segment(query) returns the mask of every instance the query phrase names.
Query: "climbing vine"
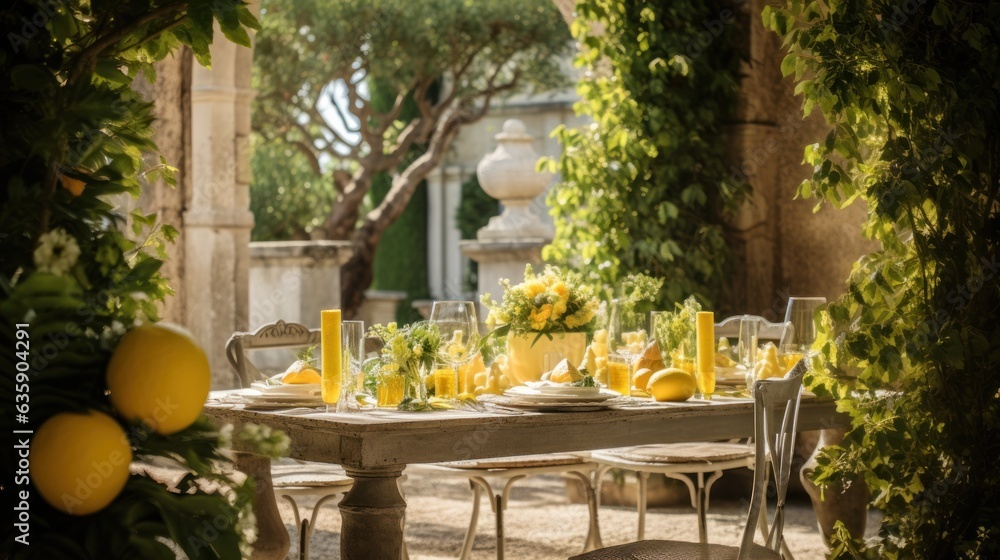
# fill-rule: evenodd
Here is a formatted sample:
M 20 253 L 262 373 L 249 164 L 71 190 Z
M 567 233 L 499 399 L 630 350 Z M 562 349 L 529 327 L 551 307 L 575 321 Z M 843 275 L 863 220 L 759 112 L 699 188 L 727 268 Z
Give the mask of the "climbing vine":
M 822 454 L 815 481 L 821 485 L 861 475 L 871 490 L 872 505 L 885 513 L 877 538 L 867 542 L 841 528 L 834 536 L 834 558 L 995 558 L 1000 554 L 1000 476 L 995 465 L 1000 453 L 1000 293 L 998 253 L 1000 233 L 1000 6 L 996 2 L 938 1 L 898 2 L 831 2 L 787 0 L 783 7 L 764 10 L 763 22 L 782 37 L 789 51 L 781 66 L 785 75 L 794 75 L 807 114 L 818 106 L 833 127 L 824 141 L 805 148 L 805 159 L 816 171 L 799 189 L 800 195 L 840 207 L 859 202 L 868 206 L 864 235 L 881 243 L 881 249 L 859 259 L 850 277 L 847 293 L 822 314 L 822 358 L 807 382 L 817 394 L 835 396 L 841 410 L 851 415 L 852 426 L 842 444 Z
M 743 200 L 744 187 L 728 179 L 725 164 L 726 144 L 722 130 L 735 100 L 737 55 L 733 41 L 739 26 L 719 21 L 720 14 L 733 15 L 738 8 L 731 2 L 705 2 L 692 0 L 652 3 L 629 0 L 580 0 L 572 30 L 582 49 L 575 62 L 587 71 L 577 88 L 582 98 L 575 111 L 593 118 L 594 124 L 576 128 L 559 128 L 555 133 L 564 147 L 561 158 L 548 164 L 563 178 L 548 197 L 556 225 L 556 239 L 546 249 L 544 258 L 591 272 L 597 281 L 611 287 L 631 273 L 646 273 L 666 280 L 657 300 L 664 310 L 694 293 L 705 303 L 718 302 L 725 289 L 727 247 L 720 216 Z

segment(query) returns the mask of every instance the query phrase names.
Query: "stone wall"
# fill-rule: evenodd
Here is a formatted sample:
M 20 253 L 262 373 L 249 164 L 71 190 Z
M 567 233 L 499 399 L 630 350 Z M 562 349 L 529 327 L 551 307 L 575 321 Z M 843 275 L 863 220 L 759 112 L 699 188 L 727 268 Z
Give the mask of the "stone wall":
M 829 128 L 817 110 L 803 120 L 800 98 L 793 95 L 794 80 L 782 78 L 779 67 L 785 54 L 776 35 L 764 28 L 760 16 L 766 1 L 753 0 L 744 4 L 734 4 L 737 24 L 745 28 L 743 50 L 747 58 L 741 67 L 740 92 L 735 121 L 729 128 L 732 176 L 749 183 L 753 190 L 752 198 L 732 220 L 729 238 L 735 257 L 730 306 L 735 310 L 759 314 L 773 320 L 782 318 L 788 296 L 824 296 L 831 300 L 843 293 L 848 275 L 856 258 L 875 248 L 862 237 L 861 227 L 866 213 L 862 205 L 838 211 L 826 205 L 819 213 L 812 213 L 817 201 L 794 198 L 799 185 L 812 171 L 802 161 L 804 146 L 824 140 Z

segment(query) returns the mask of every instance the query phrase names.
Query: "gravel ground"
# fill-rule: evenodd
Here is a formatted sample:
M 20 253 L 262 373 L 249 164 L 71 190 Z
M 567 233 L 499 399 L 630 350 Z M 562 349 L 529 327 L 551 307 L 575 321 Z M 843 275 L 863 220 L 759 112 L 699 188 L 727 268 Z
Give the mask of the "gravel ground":
M 506 558 L 512 560 L 546 560 L 564 559 L 582 550 L 588 522 L 586 505 L 570 503 L 566 496 L 565 483 L 558 475 L 531 477 L 515 484 L 505 518 Z M 457 559 L 472 509 L 471 491 L 464 479 L 437 479 L 411 468 L 404 488 L 408 505 L 405 537 L 411 560 Z M 822 559 L 826 549 L 821 541 L 812 507 L 807 503 L 792 503 L 788 509 L 784 533 L 796 560 Z M 658 508 L 648 510 L 646 537 L 658 539 L 697 540 L 696 514 L 692 508 Z M 713 502 L 708 514 L 709 542 L 737 545 L 745 518 L 739 502 Z M 339 538 L 340 516 L 335 506 L 325 505 L 319 516 L 310 547 L 311 559 L 339 559 Z M 601 532 L 605 546 L 627 542 L 636 538 L 636 512 L 633 508 L 602 506 L 600 512 Z M 483 499 L 472 559 L 487 560 L 496 558 L 494 519 L 487 500 Z M 297 558 L 296 532 L 291 522 L 293 518 L 290 507 L 279 501 L 281 513 L 294 542 L 288 558 Z M 303 498 L 299 501 L 307 513 L 311 513 L 314 499 Z M 868 526 L 870 534 L 877 530 L 877 515 L 870 514 Z

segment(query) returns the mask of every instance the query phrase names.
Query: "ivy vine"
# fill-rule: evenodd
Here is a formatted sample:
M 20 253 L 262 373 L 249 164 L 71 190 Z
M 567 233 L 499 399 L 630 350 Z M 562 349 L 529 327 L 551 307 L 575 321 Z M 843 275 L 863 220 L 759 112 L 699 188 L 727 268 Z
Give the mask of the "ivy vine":
M 783 7 L 764 10 L 764 23 L 782 37 L 789 51 L 781 66 L 785 75 L 794 75 L 807 113 L 818 106 L 834 128 L 823 142 L 805 148 L 805 158 L 816 170 L 798 193 L 840 207 L 859 202 L 869 207 L 864 233 L 883 247 L 857 261 L 845 294 L 822 315 L 822 361 L 806 381 L 819 395 L 833 395 L 853 423 L 841 446 L 830 448 L 821 457 L 815 480 L 820 485 L 861 475 L 872 491 L 872 505 L 885 513 L 877 538 L 866 543 L 840 527 L 834 538 L 834 558 L 1000 558 L 1000 475 L 995 467 L 1000 451 L 1000 293 L 998 252 L 1000 229 L 1000 3 L 948 0 L 910 2 L 785 0 Z
M 552 170 L 561 172 L 561 180 L 547 200 L 556 224 L 556 238 L 544 253 L 546 259 L 587 271 L 594 280 L 610 287 L 632 273 L 646 273 L 666 281 L 656 300 L 660 308 L 669 309 L 692 293 L 708 305 L 718 301 L 725 291 L 727 247 L 721 217 L 725 211 L 734 209 L 745 195 L 745 186 L 728 178 L 725 166 L 726 142 L 721 131 L 735 102 L 737 56 L 734 42 L 739 26 L 717 20 L 725 10 L 734 15 L 732 2 L 690 0 L 654 3 L 633 0 L 581 0 L 576 7 L 577 17 L 571 28 L 582 49 L 575 63 L 587 70 L 577 89 L 582 98 L 576 107 L 577 113 L 593 117 L 594 124 L 574 129 L 561 127 L 554 132 L 564 147 L 560 159 L 548 163 Z

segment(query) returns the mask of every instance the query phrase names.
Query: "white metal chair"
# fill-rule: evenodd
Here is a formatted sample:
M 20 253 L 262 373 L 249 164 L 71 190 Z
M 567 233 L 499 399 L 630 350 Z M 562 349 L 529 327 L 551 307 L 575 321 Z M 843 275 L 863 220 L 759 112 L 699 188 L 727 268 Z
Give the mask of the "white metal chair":
M 598 550 L 573 557 L 571 560 L 665 560 L 698 558 L 704 560 L 780 560 L 782 548 L 787 550 L 782 534 L 784 519 L 785 498 L 792 466 L 792 459 L 801 391 L 802 376 L 806 369 L 804 361 L 800 361 L 785 378 L 756 381 L 754 385 L 754 481 L 748 516 L 742 535 L 740 546 L 736 547 L 715 544 L 674 541 L 640 541 Z M 775 511 L 769 522 L 767 514 L 768 488 L 773 474 Z M 765 538 L 764 546 L 754 544 L 754 534 L 757 527 Z
M 469 526 L 464 541 L 460 560 L 468 560 L 471 554 L 479 517 L 481 496 L 485 493 L 490 497 L 490 506 L 495 515 L 496 533 L 496 552 L 498 560 L 504 560 L 504 530 L 503 521 L 513 483 L 530 476 L 557 473 L 576 478 L 583 482 L 587 500 L 590 520 L 583 550 L 587 551 L 602 547 L 598 521 L 598 506 L 592 476 L 598 466 L 579 454 L 550 454 L 451 462 L 418 466 L 425 472 L 446 476 L 458 476 L 467 478 L 473 491 L 473 509 Z M 505 482 L 501 491 L 494 490 L 489 479 L 498 479 Z
M 601 482 L 605 473 L 613 468 L 635 471 L 638 483 L 637 507 L 638 511 L 637 541 L 645 538 L 645 520 L 647 504 L 647 484 L 650 474 L 657 473 L 684 483 L 689 490 L 692 506 L 697 512 L 700 543 L 707 543 L 707 526 L 706 517 L 712 485 L 728 470 L 753 466 L 754 450 L 750 444 L 730 442 L 695 442 L 685 443 L 647 445 L 592 452 L 591 459 L 601 465 L 596 474 L 596 493 L 600 494 Z M 760 317 L 750 316 L 760 321 L 758 339 L 779 341 L 785 328 L 784 323 L 771 323 Z M 748 316 L 733 316 L 715 325 L 716 337 L 738 338 L 741 318 Z
M 272 462 L 271 471 L 275 496 L 290 504 L 299 533 L 299 559 L 305 560 L 309 559 L 309 542 L 321 506 L 338 496 L 345 494 L 353 485 L 353 480 L 339 467 L 327 464 L 305 462 L 283 459 Z M 320 341 L 320 329 L 310 329 L 298 323 L 288 323 L 280 321 L 263 325 L 253 332 L 236 332 L 229 339 L 226 346 L 227 357 L 238 376 L 242 387 L 249 387 L 252 381 L 267 378 L 246 356 L 247 351 L 303 347 L 318 345 Z M 319 496 L 309 519 L 301 518 L 296 498 L 305 495 Z

